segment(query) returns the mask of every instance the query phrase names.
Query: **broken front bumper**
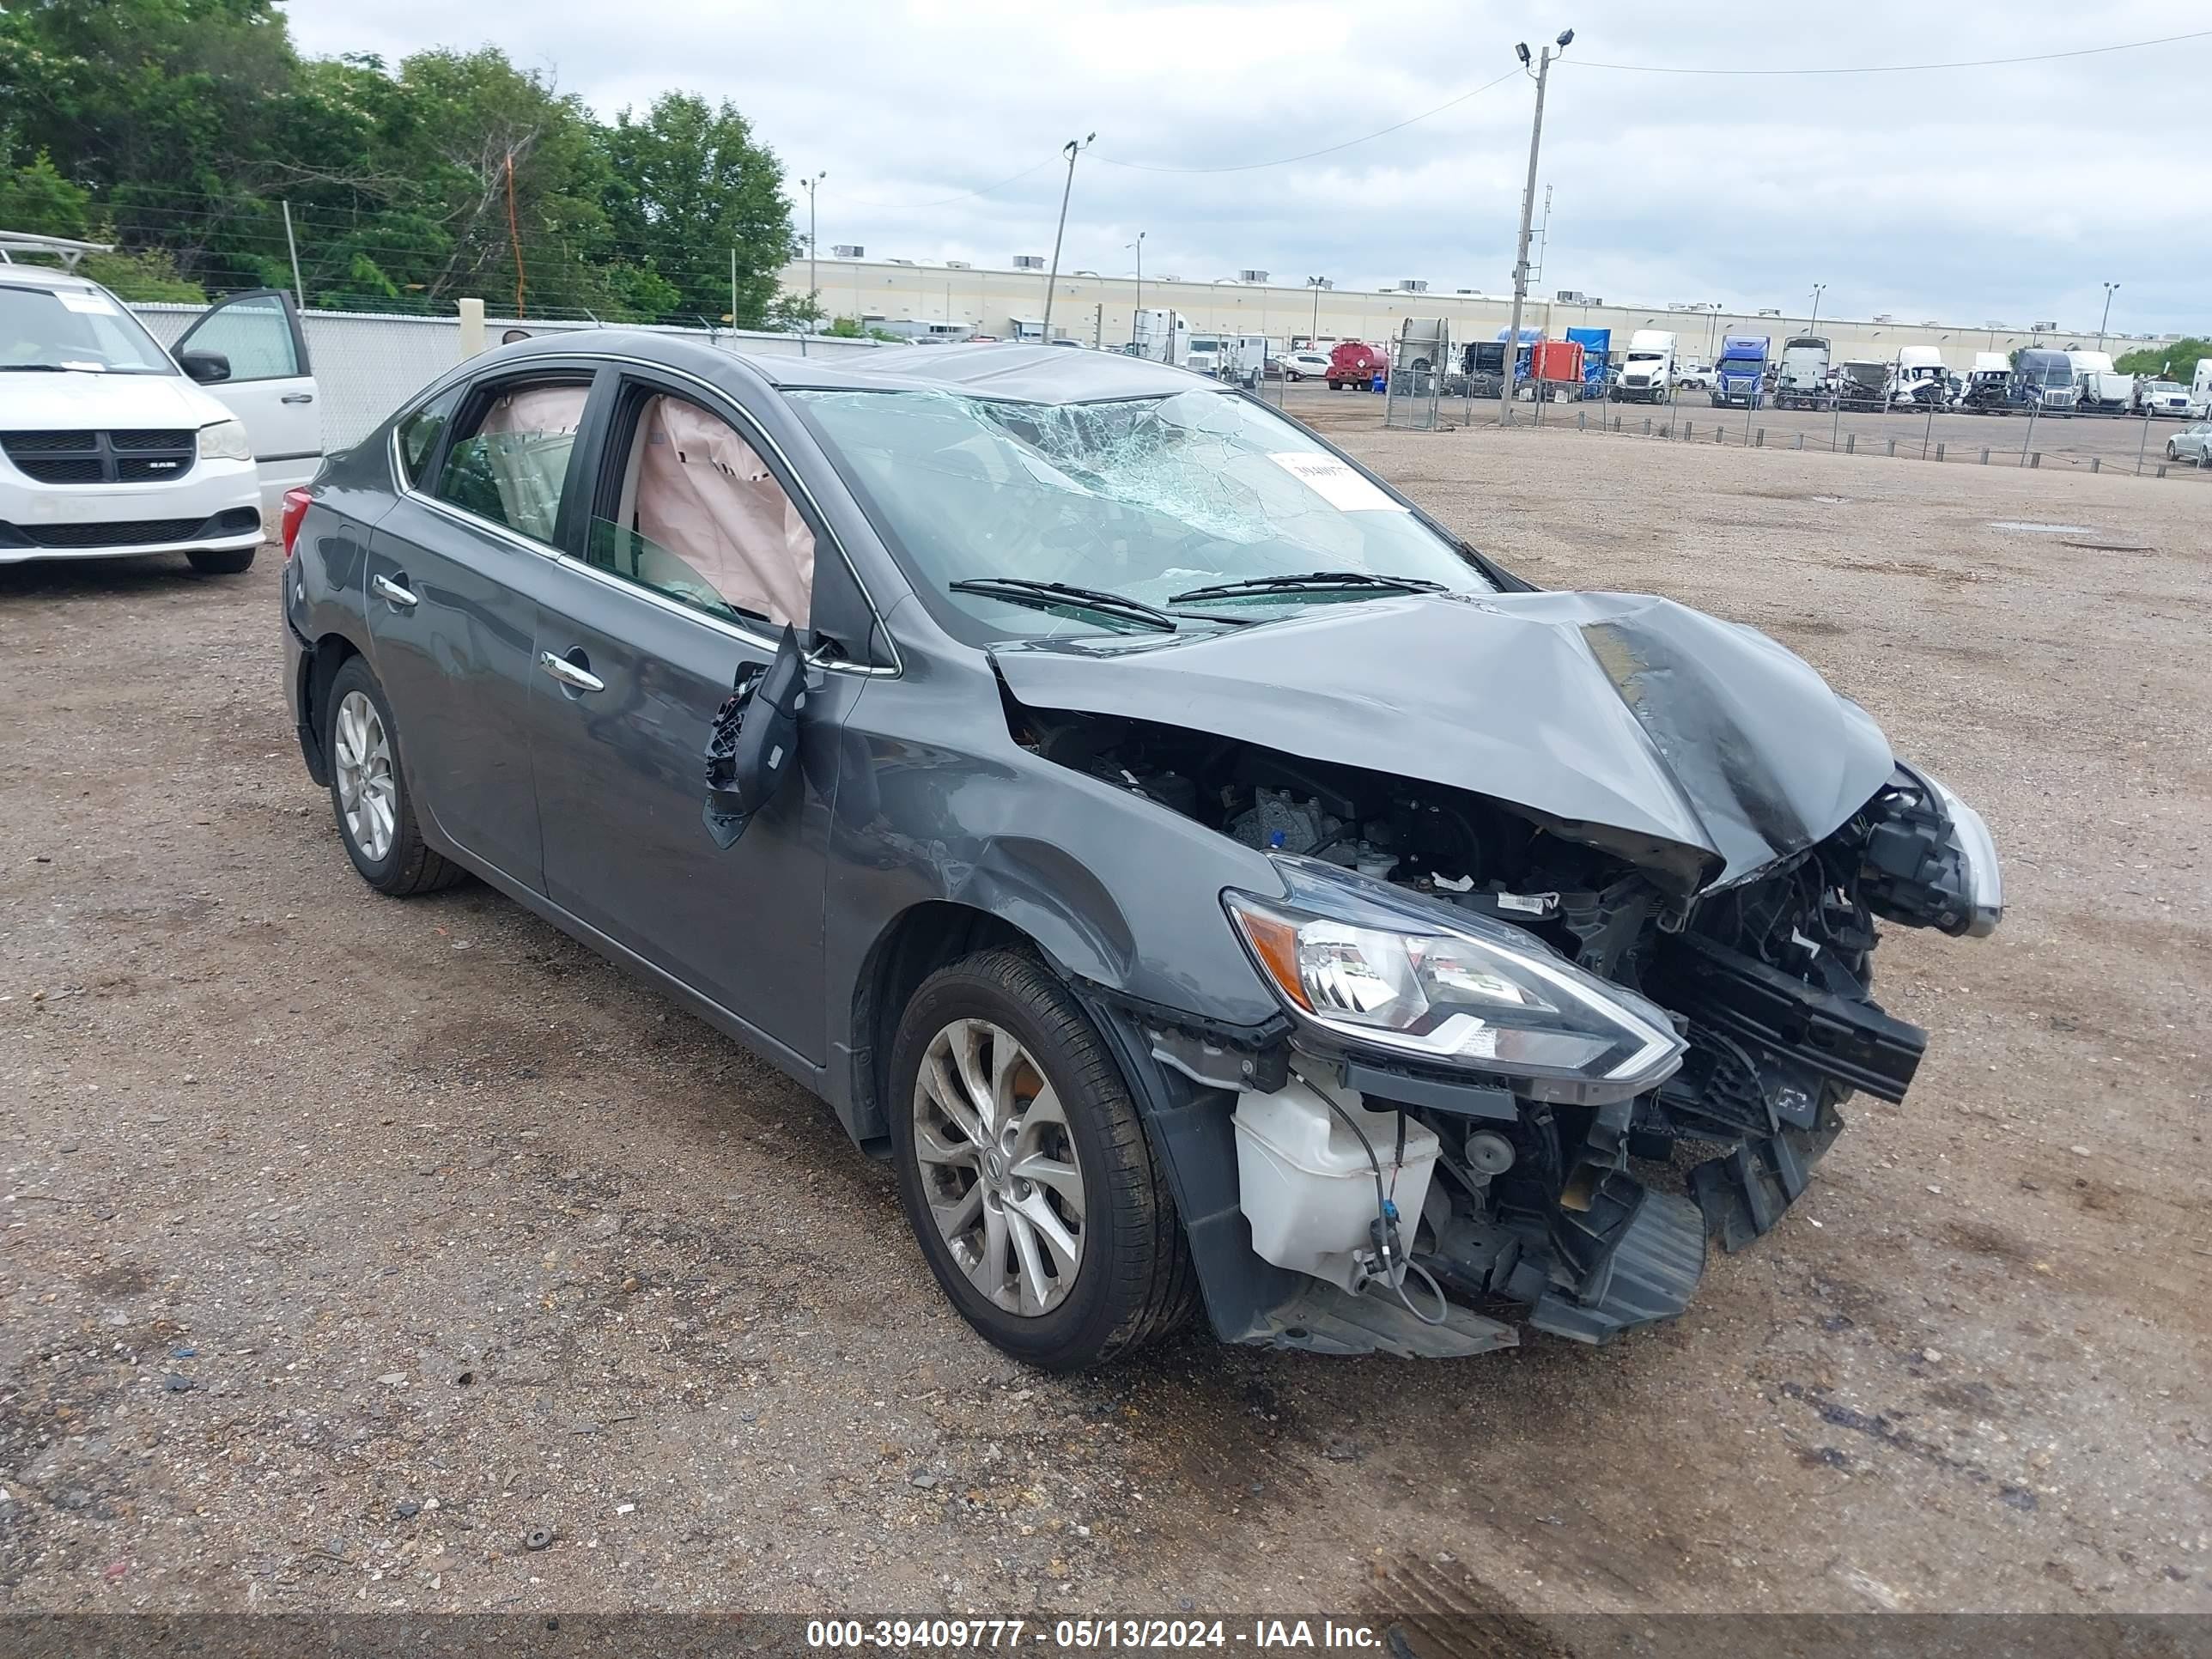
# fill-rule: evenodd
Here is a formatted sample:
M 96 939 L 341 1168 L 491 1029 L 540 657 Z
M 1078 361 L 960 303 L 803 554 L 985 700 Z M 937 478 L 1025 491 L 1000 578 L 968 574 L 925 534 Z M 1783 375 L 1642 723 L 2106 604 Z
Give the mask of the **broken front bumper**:
M 1187 1227 L 1211 1320 L 1223 1340 L 1335 1352 L 1382 1352 L 1423 1358 L 1474 1353 L 1516 1342 L 1514 1316 L 1547 1333 L 1590 1344 L 1682 1313 L 1700 1283 L 1709 1237 L 1734 1251 L 1772 1229 L 1843 1127 L 1837 1104 L 1854 1091 L 1900 1101 L 1921 1060 L 1925 1033 L 1881 1012 L 1840 969 L 1829 987 L 1811 985 L 1706 939 L 1674 938 L 1664 960 L 1667 1004 L 1686 1020 L 1692 1043 L 1681 1070 L 1655 1091 L 1589 1111 L 1559 1108 L 1459 1076 L 1352 1051 L 1301 1056 L 1376 1110 L 1413 1110 L 1445 1140 L 1449 1164 L 1484 1131 L 1520 1147 L 1521 1174 L 1500 1179 L 1483 1206 L 1455 1201 L 1404 1219 L 1416 1260 L 1451 1296 L 1443 1324 L 1430 1325 L 1390 1299 L 1355 1294 L 1261 1260 L 1240 1206 L 1236 1139 L 1224 1092 L 1281 1087 L 1291 1046 L 1287 1030 L 1201 1030 L 1091 989 L 1091 1012 L 1119 1050 Z M 1721 1150 L 1688 1170 L 1685 1192 L 1651 1184 L 1638 1170 L 1686 1141 Z M 1470 1151 L 1456 1174 L 1467 1184 L 1475 1161 Z

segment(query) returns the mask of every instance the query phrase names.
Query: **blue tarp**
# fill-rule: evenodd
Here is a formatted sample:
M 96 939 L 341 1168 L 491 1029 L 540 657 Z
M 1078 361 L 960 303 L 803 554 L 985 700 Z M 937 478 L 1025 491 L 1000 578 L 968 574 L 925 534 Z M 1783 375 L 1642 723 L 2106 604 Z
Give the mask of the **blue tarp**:
M 1565 337 L 1570 342 L 1581 344 L 1584 348 L 1583 378 L 1586 389 L 1601 387 L 1605 383 L 1609 360 L 1611 331 L 1607 328 L 1570 327 L 1565 331 Z

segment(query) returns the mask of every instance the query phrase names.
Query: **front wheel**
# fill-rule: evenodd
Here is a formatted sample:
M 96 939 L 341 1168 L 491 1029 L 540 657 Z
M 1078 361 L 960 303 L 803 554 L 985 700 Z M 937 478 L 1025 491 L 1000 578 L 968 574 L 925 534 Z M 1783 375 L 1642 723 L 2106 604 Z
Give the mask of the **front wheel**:
M 904 1009 L 892 1048 L 889 1110 L 900 1199 L 936 1279 L 960 1313 L 987 1340 L 1019 1359 L 1050 1370 L 1075 1370 L 1118 1358 L 1176 1328 L 1194 1307 L 1194 1275 L 1180 1221 L 1121 1073 L 1100 1035 L 1060 980 L 1028 952 L 994 949 L 956 962 L 927 978 Z
M 258 547 L 250 546 L 239 549 L 195 549 L 187 550 L 186 556 L 192 570 L 200 574 L 239 574 L 249 570 L 255 559 Z

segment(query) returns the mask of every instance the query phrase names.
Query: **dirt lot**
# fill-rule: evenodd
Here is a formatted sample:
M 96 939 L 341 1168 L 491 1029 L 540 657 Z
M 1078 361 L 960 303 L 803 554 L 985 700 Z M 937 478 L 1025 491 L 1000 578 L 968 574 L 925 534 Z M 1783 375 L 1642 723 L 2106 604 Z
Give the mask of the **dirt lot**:
M 482 887 L 395 903 L 358 883 L 297 757 L 277 684 L 276 565 L 209 582 L 156 562 L 0 570 L 0 1608 L 771 1608 L 836 1611 L 1942 1608 L 2212 1610 L 2205 1056 L 2212 1048 L 2212 775 L 2206 500 L 2193 485 L 1484 431 L 1346 439 L 1476 541 L 1544 584 L 1659 590 L 1769 630 L 1809 658 L 1988 815 L 2007 855 L 2012 914 L 1992 942 L 1893 934 L 1880 958 L 1887 1000 L 1933 1037 L 1908 1105 L 1860 1103 L 1805 1201 L 1760 1245 L 1716 1263 L 1687 1318 L 1599 1351 L 1538 1337 L 1517 1352 L 1432 1369 L 1222 1350 L 1202 1334 L 1102 1377 L 1054 1381 L 999 1358 L 942 1308 L 882 1170 L 852 1152 L 824 1110 L 721 1038 Z
M 1790 448 L 1802 441 L 1805 450 L 1847 452 L 1860 459 L 1889 459 L 1886 447 L 1893 441 L 1896 458 L 1933 461 L 1941 446 L 1945 465 L 2021 466 L 2024 455 L 2040 455 L 2036 470 L 2060 472 L 2099 469 L 2154 478 L 2160 465 L 2167 464 L 2167 481 L 2212 485 L 2212 471 L 2185 461 L 2166 464 L 2166 444 L 2193 423 L 2174 419 L 2089 415 L 2050 419 L 1955 413 L 1929 416 L 1905 411 L 1781 410 L 1769 404 L 1749 415 L 1741 409 L 1716 409 L 1705 392 L 1685 389 L 1672 406 L 1626 404 L 1547 404 L 1542 419 L 1571 426 L 1582 415 L 1593 428 L 1617 418 L 1626 434 L 1638 435 L 1648 419 L 1655 429 L 1671 422 L 1676 440 L 1713 445 L 1717 428 L 1724 445 L 1739 446 L 1764 430 L 1763 447 Z M 1280 402 L 1294 415 L 1332 432 L 1380 426 L 1383 399 L 1307 380 L 1285 388 L 1268 386 L 1268 400 Z M 1445 398 L 1439 406 L 1443 421 L 1461 427 L 1496 423 L 1498 402 Z M 1531 422 L 1538 417 L 1533 404 L 1516 404 L 1516 419 Z

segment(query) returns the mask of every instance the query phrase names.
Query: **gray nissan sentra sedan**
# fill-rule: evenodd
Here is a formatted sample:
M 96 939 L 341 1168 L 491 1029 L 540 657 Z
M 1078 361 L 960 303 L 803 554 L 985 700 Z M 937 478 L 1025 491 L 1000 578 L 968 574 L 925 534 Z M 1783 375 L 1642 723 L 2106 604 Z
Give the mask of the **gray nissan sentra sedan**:
M 1134 1349 L 1201 1307 L 1222 1339 L 1337 1352 L 1462 1355 L 1513 1342 L 1517 1323 L 1589 1343 L 1681 1311 L 1714 1238 L 1735 1249 L 1771 1228 L 1837 1133 L 1851 1091 L 1900 1100 L 1925 1043 L 1871 994 L 1878 921 L 1981 935 L 2002 912 L 1996 853 L 1984 822 L 1795 656 L 1761 635 L 1648 596 L 1536 591 L 1295 422 L 1211 381 L 1129 357 L 1001 344 L 760 360 L 639 332 L 534 339 L 463 364 L 286 503 L 288 684 L 304 755 L 362 879 L 400 896 L 475 875 L 653 982 L 827 1099 L 860 1147 L 893 1160 L 902 1206 L 945 1293 L 989 1340 L 1041 1366 L 1078 1368 Z

